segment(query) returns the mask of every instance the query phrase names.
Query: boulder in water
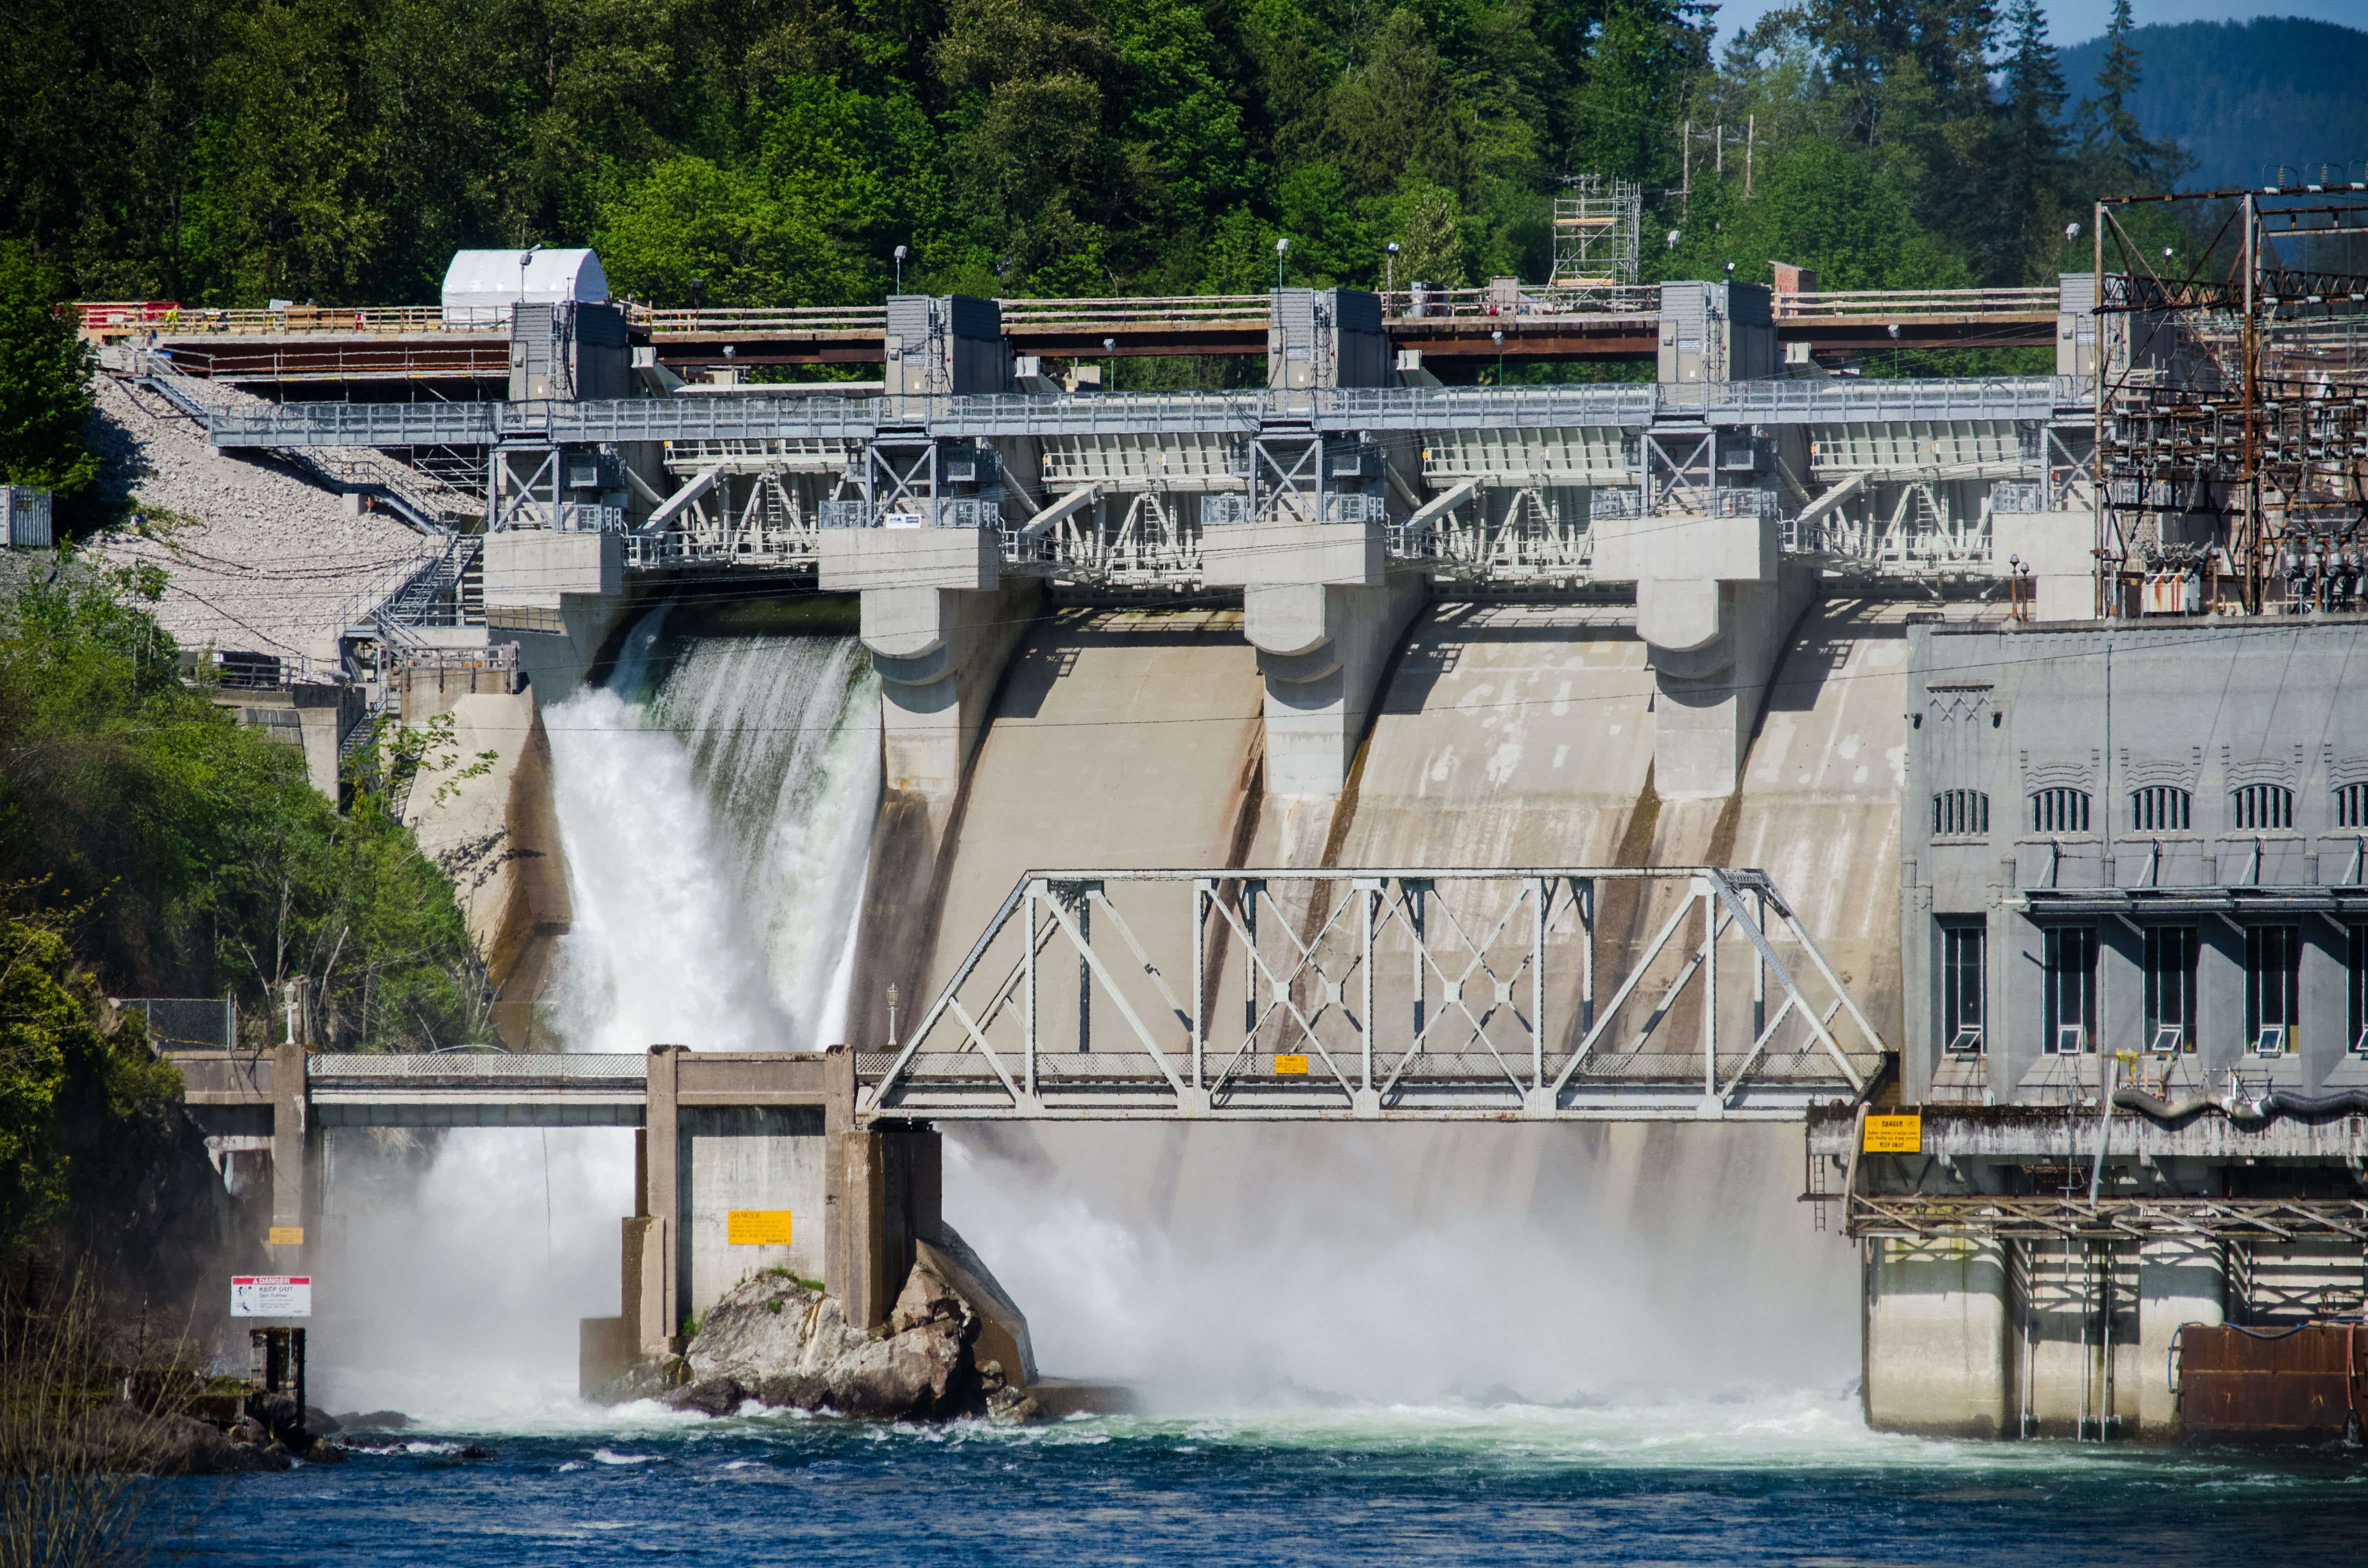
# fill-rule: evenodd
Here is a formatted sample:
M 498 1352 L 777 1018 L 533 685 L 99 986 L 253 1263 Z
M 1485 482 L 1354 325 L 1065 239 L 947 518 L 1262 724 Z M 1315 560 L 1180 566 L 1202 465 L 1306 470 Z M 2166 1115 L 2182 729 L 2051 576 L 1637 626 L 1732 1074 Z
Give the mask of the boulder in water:
M 985 1392 L 971 1352 L 980 1332 L 980 1316 L 951 1281 L 924 1256 L 910 1274 L 882 1334 L 868 1333 L 847 1324 L 840 1304 L 785 1272 L 762 1272 L 736 1287 L 709 1310 L 682 1358 L 680 1375 L 688 1381 L 662 1397 L 672 1406 L 728 1415 L 750 1398 L 770 1406 L 836 1412 L 874 1418 L 949 1418 L 983 1409 Z

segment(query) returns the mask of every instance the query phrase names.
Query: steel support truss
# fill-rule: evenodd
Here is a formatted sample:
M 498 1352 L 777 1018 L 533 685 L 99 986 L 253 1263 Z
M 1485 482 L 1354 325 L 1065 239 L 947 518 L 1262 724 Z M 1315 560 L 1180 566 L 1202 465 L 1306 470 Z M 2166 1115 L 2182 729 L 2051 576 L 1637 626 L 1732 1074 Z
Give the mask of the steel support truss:
M 1023 1119 L 1799 1119 L 1812 1105 L 1861 1097 L 1886 1048 L 1764 872 L 1714 868 L 1503 869 L 1034 871 L 1021 876 L 903 1045 L 858 1055 L 860 1114 Z M 1846 1049 L 1831 1024 L 1846 1011 L 1853 1044 Z
M 2368 1242 L 2368 1199 L 2225 1199 L 2196 1198 L 2101 1198 L 2093 1203 L 2083 1197 L 1874 1195 L 1847 1194 L 1846 1233 L 1850 1236 L 1930 1239 L 1974 1237 L 2135 1239 L 2178 1236 L 2279 1244 L 2298 1239 L 2344 1238 Z

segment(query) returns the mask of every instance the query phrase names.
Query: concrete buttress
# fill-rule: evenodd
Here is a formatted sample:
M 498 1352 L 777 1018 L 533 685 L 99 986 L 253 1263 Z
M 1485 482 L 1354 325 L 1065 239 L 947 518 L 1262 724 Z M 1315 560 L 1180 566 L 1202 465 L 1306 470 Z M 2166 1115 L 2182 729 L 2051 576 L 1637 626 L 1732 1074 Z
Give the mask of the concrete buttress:
M 1876 1429 L 1924 1436 L 1997 1439 L 2012 1434 L 2016 1415 L 2009 1394 L 2009 1287 L 2002 1243 L 1967 1238 L 1926 1243 L 1878 1238 L 1870 1244 L 1863 1307 L 1864 1402 L 1867 1421 Z
M 1246 627 L 1265 686 L 1267 794 L 1288 799 L 1337 797 L 1345 786 L 1382 675 L 1398 641 L 1428 598 L 1427 583 L 1418 572 L 1390 570 L 1384 555 L 1382 524 L 1274 523 L 1210 526 L 1203 532 L 1204 570 L 1210 585 L 1242 587 Z

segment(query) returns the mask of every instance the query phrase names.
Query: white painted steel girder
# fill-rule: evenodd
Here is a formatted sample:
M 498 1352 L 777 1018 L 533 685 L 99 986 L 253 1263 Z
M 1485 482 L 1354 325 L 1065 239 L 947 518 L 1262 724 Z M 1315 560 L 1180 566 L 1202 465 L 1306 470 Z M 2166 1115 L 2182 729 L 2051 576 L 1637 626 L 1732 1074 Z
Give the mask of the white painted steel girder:
M 905 1043 L 858 1056 L 859 1115 L 994 1119 L 1798 1119 L 1811 1105 L 1862 1096 L 1886 1048 L 1764 873 L 1713 868 L 1418 869 L 1415 869 L 1064 870 L 1023 874 Z M 1598 951 L 1597 903 L 1613 883 L 1667 917 L 1650 944 Z M 1655 1039 L 1667 1021 L 1691 1008 L 1694 1040 Z M 1854 1049 L 1845 1049 L 1830 1022 L 1846 1011 Z

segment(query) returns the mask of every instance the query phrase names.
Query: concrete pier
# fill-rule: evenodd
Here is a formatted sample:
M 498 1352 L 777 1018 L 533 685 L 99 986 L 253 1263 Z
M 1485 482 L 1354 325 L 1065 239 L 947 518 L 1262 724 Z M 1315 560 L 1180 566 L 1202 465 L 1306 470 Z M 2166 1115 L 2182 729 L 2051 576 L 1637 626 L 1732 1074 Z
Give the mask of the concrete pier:
M 2010 1393 L 2012 1306 L 2005 1249 L 1997 1242 L 1957 1240 L 1915 1243 L 1885 1239 L 1872 1243 L 1866 1263 L 1862 1328 L 1864 1406 L 1868 1422 L 1876 1428 L 1929 1437 L 1992 1439 L 2014 1435 L 2015 1411 Z

